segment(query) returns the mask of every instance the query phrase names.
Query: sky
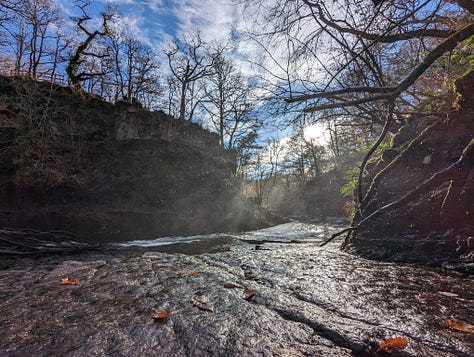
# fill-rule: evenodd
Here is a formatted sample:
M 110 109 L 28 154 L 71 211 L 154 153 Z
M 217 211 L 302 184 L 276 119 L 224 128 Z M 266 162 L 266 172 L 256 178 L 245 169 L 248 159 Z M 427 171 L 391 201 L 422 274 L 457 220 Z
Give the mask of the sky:
M 265 61 L 265 68 L 254 63 L 261 62 L 265 55 L 261 47 L 253 40 L 246 40 L 240 34 L 255 25 L 255 11 L 245 8 L 235 0 L 97 0 L 93 0 L 93 12 L 99 13 L 108 5 L 117 6 L 120 13 L 121 21 L 125 22 L 136 36 L 156 49 L 157 54 L 162 54 L 166 44 L 176 38 L 199 29 L 205 42 L 224 41 L 229 41 L 233 49 L 237 66 L 243 74 L 251 76 L 256 74 L 263 75 L 270 73 L 278 74 L 281 69 L 270 61 Z M 306 130 L 305 137 L 321 143 L 325 140 L 322 135 L 323 125 L 314 125 Z M 277 130 L 276 136 L 287 136 L 291 130 L 286 130 L 282 128 L 274 128 L 270 131 Z M 272 56 L 276 56 L 276 49 L 272 48 Z M 68 10 L 72 15 L 73 7 L 69 6 Z M 265 0 L 270 3 L 277 0 Z M 69 0 L 70 5 L 74 0 Z M 273 78 L 269 78 L 270 83 Z
M 180 36 L 187 31 L 200 28 L 206 41 L 213 41 L 230 36 L 232 29 L 240 27 L 242 16 L 242 7 L 235 5 L 235 1 L 225 0 L 184 0 L 180 1 L 174 0 L 99 0 L 103 5 L 116 4 L 128 22 L 135 27 L 139 34 L 151 44 L 166 42 L 176 36 Z
M 192 33 L 199 29 L 203 40 L 208 43 L 213 43 L 217 42 L 230 44 L 238 68 L 245 75 L 264 74 L 265 70 L 254 63 L 261 62 L 263 55 L 262 50 L 258 44 L 252 40 L 246 40 L 240 34 L 253 26 L 255 18 L 255 11 L 246 9 L 239 1 L 233 0 L 100 0 L 91 0 L 92 5 L 88 10 L 91 14 L 96 15 L 101 12 L 108 6 L 116 6 L 120 14 L 120 21 L 126 24 L 138 38 L 155 49 L 157 54 L 163 54 L 167 44 L 177 37 L 181 38 L 186 34 Z M 57 0 L 63 9 L 71 16 L 77 15 L 77 9 L 74 9 L 74 0 L 61 1 Z M 271 68 L 270 72 L 277 72 L 278 68 Z M 272 65 L 268 62 L 267 67 Z

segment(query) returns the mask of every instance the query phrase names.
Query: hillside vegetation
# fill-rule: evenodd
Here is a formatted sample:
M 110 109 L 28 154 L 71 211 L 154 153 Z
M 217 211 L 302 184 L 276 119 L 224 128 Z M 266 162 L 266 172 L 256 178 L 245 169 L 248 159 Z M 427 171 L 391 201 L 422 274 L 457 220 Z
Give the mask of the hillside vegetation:
M 144 239 L 165 235 L 192 234 L 220 231 L 233 231 L 261 227 L 271 223 L 270 217 L 260 208 L 247 202 L 240 194 L 240 186 L 232 177 L 236 166 L 232 156 L 220 146 L 218 136 L 209 132 L 190 122 L 179 121 L 161 112 L 151 112 L 134 105 L 119 102 L 115 105 L 103 101 L 95 96 L 74 94 L 69 88 L 17 78 L 0 77 L 0 146 L 0 221 L 2 226 L 33 228 L 43 230 L 61 229 L 71 231 L 86 240 L 124 240 L 134 238 Z

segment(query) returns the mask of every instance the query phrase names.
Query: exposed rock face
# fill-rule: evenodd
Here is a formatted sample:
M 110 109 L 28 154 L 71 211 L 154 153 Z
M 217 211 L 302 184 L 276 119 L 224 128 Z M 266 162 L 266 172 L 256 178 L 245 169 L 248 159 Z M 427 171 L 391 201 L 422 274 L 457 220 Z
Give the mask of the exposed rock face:
M 474 155 L 472 147 L 463 154 L 463 150 L 474 139 L 474 71 L 455 82 L 459 95 L 454 109 L 424 134 L 381 179 L 372 198 L 364 212 L 365 217 L 381 207 L 395 201 L 432 177 L 431 182 L 405 202 L 389 210 L 360 228 L 350 242 L 348 249 L 363 255 L 377 258 L 424 262 L 436 264 L 446 260 L 461 258 L 474 260 Z M 410 120 L 393 139 L 392 147 L 383 155 L 382 160 L 369 167 L 368 183 L 415 138 L 429 125 L 433 124 L 438 118 L 428 118 L 424 120 Z M 461 163 L 446 171 L 449 166 L 453 164 L 463 155 L 464 159 Z M 355 220 L 355 224 L 360 223 L 360 218 Z
M 0 226 L 37 228 L 41 230 L 62 229 L 72 231 L 85 240 L 126 240 L 138 237 L 144 239 L 164 235 L 196 234 L 217 231 L 233 231 L 261 227 L 270 223 L 271 217 L 259 208 L 250 204 L 240 195 L 238 184 L 231 178 L 235 163 L 232 156 L 219 146 L 217 135 L 204 130 L 195 124 L 176 120 L 162 112 L 150 112 L 133 105 L 122 103 L 115 106 L 95 98 L 80 98 L 65 88 L 0 77 Z

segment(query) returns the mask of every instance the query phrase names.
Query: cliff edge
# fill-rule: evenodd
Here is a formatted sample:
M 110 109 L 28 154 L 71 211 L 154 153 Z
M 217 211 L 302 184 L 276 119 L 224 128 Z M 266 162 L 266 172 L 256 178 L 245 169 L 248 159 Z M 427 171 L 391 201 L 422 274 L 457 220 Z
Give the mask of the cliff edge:
M 18 78 L 0 77 L 0 226 L 44 230 L 69 230 L 85 241 L 116 241 L 154 238 L 158 236 L 199 234 L 220 231 L 236 231 L 260 228 L 278 222 L 275 217 L 241 197 L 239 183 L 232 178 L 235 163 L 232 156 L 219 146 L 217 135 L 189 122 L 179 121 L 161 112 L 150 112 L 137 105 L 122 103 L 114 105 L 92 96 L 78 96 L 67 88 Z

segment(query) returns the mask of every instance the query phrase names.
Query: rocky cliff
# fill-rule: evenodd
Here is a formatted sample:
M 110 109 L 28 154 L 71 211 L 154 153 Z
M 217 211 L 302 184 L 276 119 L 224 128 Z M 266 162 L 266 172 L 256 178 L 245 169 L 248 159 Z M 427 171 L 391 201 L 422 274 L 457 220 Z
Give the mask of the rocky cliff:
M 196 234 L 217 231 L 233 231 L 261 227 L 272 223 L 268 214 L 245 200 L 240 194 L 239 184 L 231 178 L 235 163 L 229 154 L 219 146 L 217 136 L 192 123 L 179 121 L 161 112 L 151 112 L 134 105 L 122 103 L 114 105 L 93 97 L 78 96 L 66 88 L 14 78 L 0 77 L 0 227 L 25 227 L 43 230 L 69 230 L 88 241 L 143 239 L 166 235 Z
M 371 192 L 361 215 L 356 214 L 353 225 L 362 224 L 346 241 L 348 250 L 374 258 L 435 263 L 457 260 L 474 261 L 474 72 L 470 72 L 456 81 L 457 97 L 452 108 L 442 115 L 421 119 L 409 119 L 406 124 L 393 139 L 391 147 L 384 153 L 381 159 L 373 163 L 368 169 L 369 173 L 366 178 L 365 192 Z M 363 219 L 370 216 L 374 217 L 364 223 Z

